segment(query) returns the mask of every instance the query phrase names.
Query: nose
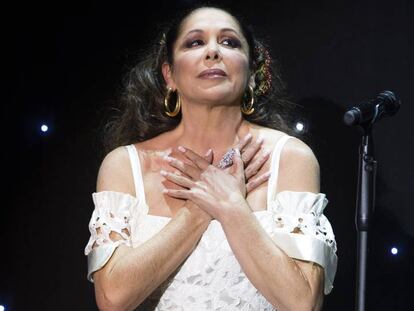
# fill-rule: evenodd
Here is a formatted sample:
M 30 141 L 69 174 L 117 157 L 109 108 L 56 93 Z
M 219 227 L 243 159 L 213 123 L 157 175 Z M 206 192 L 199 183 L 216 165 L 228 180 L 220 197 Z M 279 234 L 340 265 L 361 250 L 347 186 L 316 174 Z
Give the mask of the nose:
M 219 50 L 217 43 L 211 43 L 207 45 L 207 49 L 205 57 L 206 62 L 207 61 L 220 61 L 222 58 L 222 56 Z

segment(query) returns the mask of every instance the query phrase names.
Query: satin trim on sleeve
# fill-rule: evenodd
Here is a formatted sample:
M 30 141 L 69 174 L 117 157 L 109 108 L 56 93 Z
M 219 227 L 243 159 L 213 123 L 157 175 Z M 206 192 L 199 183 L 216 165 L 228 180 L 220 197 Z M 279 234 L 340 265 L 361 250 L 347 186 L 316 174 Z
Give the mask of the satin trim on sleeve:
M 100 246 L 93 249 L 87 256 L 88 268 L 87 279 L 93 283 L 92 274 L 98 270 L 104 267 L 107 262 L 108 262 L 119 245 L 125 244 L 125 241 L 121 240 L 113 243 L 104 244 Z

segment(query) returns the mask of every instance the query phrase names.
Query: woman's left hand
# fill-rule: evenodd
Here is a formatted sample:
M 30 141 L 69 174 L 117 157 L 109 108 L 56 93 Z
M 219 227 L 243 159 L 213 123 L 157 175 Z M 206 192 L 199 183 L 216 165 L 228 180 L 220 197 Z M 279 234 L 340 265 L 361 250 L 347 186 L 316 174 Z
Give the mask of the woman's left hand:
M 210 164 L 196 153 L 187 148 L 179 147 L 179 149 L 186 158 L 192 162 L 192 166 L 174 158 L 168 157 L 165 159 L 182 174 L 177 174 L 163 171 L 159 172 L 168 180 L 186 189 L 165 189 L 164 193 L 175 198 L 191 200 L 217 220 L 220 220 L 225 214 L 233 212 L 242 208 L 250 210 L 245 199 L 246 195 L 246 187 L 245 180 L 244 165 L 239 152 L 238 148 L 233 158 L 233 165 L 228 169 L 222 170 Z

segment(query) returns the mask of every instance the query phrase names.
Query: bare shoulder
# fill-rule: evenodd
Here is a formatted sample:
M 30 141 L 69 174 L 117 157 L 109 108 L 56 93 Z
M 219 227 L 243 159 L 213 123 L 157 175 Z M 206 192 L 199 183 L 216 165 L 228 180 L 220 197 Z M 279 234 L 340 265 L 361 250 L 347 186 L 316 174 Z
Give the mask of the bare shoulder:
M 131 162 L 126 146 L 121 146 L 116 148 L 107 154 L 101 164 L 98 175 L 97 182 L 97 191 L 114 191 L 129 194 L 136 197 L 134 180 L 132 171 Z M 143 172 L 151 168 L 155 159 L 160 158 L 165 154 L 168 147 L 168 133 L 163 133 L 153 138 L 132 144 L 136 149 L 139 159 L 141 168 Z
M 303 141 L 296 137 L 291 137 L 286 143 L 282 150 L 281 157 L 285 161 L 289 161 L 292 157 L 302 161 L 309 161 L 309 164 L 318 165 L 318 162 L 314 153 L 312 149 Z
M 264 138 L 263 146 L 267 149 L 268 149 L 272 150 L 276 143 L 282 136 L 286 135 L 284 132 L 274 129 L 266 127 L 252 123 L 249 123 L 249 132 L 253 135 L 253 139 L 260 137 Z
M 282 137 L 287 135 L 285 132 L 271 128 L 266 127 L 250 123 L 252 124 L 250 126 L 254 136 L 260 136 L 264 138 L 264 143 L 266 147 L 273 149 L 276 144 Z M 300 154 L 311 157 L 314 156 L 312 149 L 304 142 L 298 138 L 292 136 L 286 143 L 283 149 L 282 153 L 290 155 L 291 153 Z
M 316 193 L 320 193 L 320 170 L 319 163 L 312 149 L 304 142 L 295 137 L 288 140 L 281 152 L 279 165 L 279 169 L 278 192 L 286 190 L 297 191 L 303 191 Z
M 135 196 L 135 192 L 132 173 L 131 166 L 127 149 L 123 145 L 113 150 L 107 154 L 101 164 L 98 175 L 97 182 L 97 192 L 104 191 L 114 191 L 126 193 L 130 194 Z
M 297 191 L 304 191 L 318 193 L 320 190 L 320 170 L 319 163 L 312 149 L 302 140 L 296 137 L 291 137 L 286 142 L 281 151 L 279 162 L 279 167 L 277 191 L 279 192 L 284 190 Z M 273 149 L 278 140 L 287 134 L 281 131 L 264 127 L 259 128 L 260 133 L 268 142 L 267 147 Z

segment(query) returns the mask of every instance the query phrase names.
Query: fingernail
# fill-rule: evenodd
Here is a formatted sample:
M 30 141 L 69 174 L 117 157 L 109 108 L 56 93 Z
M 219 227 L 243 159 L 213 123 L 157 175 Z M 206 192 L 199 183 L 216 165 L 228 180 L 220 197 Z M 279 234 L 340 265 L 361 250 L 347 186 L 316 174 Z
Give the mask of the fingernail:
M 182 146 L 178 146 L 178 150 L 182 152 L 185 152 L 187 150 Z
M 161 170 L 160 173 L 161 175 L 166 176 L 167 174 L 167 172 L 163 170 Z
M 209 156 L 211 153 L 212 149 L 209 149 L 205 155 L 205 156 Z
M 164 189 L 163 188 L 162 193 L 168 193 L 168 189 Z
M 253 134 L 249 133 L 244 137 L 247 139 L 251 138 L 253 136 L 251 135 Z
M 259 136 L 256 142 L 258 143 L 262 143 L 263 141 L 263 137 L 260 136 L 260 138 Z
M 164 156 L 164 160 L 166 160 L 168 162 L 172 162 L 173 160 L 174 159 L 168 156 Z
M 235 150 L 236 154 L 240 157 L 241 156 L 239 148 L 235 148 Z

